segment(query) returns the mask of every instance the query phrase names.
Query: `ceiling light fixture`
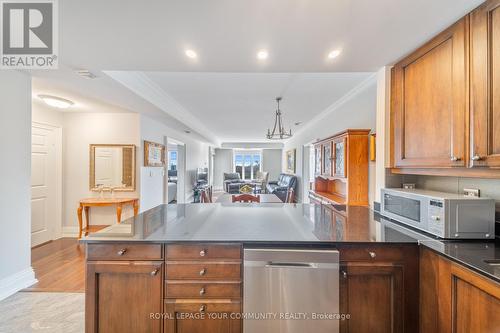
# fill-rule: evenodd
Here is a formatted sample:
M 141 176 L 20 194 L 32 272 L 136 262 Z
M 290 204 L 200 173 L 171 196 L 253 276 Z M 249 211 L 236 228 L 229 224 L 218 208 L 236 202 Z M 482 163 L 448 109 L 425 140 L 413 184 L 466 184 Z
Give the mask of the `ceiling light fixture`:
M 93 73 L 88 70 L 84 69 L 80 69 L 82 70 L 77 70 L 76 73 L 80 76 L 87 79 L 95 79 L 97 76 Z
M 331 51 L 328 55 L 328 58 L 331 59 L 333 59 L 339 56 L 341 52 L 341 50 L 335 50 Z
M 189 49 L 185 51 L 185 54 L 188 58 L 195 59 L 197 58 L 197 53 L 194 51 L 190 49 Z
M 292 134 L 291 128 L 287 133 L 283 125 L 282 116 L 281 118 L 282 113 L 280 109 L 279 104 L 282 99 L 282 97 L 277 97 L 276 99 L 277 105 L 277 109 L 275 115 L 275 120 L 273 130 L 268 129 L 266 137 L 270 140 L 280 140 L 284 139 L 289 138 L 293 135 Z
M 74 103 L 74 102 L 67 99 L 49 95 L 38 95 L 38 97 L 44 101 L 47 105 L 58 108 L 65 109 L 70 107 L 75 104 Z
M 257 58 L 260 60 L 264 60 L 268 58 L 269 54 L 268 55 L 268 51 L 264 50 L 260 50 L 257 54 Z

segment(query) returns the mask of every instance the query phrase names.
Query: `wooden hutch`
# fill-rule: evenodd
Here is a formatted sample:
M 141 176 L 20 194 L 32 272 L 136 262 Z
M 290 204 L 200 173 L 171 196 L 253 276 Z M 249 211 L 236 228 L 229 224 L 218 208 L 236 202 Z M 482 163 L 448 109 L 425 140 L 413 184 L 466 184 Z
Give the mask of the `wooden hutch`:
M 337 204 L 342 204 L 356 206 L 368 206 L 368 137 L 371 130 L 365 129 L 348 129 L 328 138 L 316 142 L 314 146 L 315 162 L 314 168 L 315 176 L 315 180 L 311 187 L 311 198 L 322 199 Z

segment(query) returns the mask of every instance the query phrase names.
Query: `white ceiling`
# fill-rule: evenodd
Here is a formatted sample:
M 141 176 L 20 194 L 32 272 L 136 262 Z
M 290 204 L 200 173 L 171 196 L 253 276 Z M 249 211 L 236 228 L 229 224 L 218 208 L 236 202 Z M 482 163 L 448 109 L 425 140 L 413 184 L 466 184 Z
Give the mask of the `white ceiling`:
M 283 96 L 280 106 L 283 113 L 284 124 L 287 129 L 291 127 L 293 132 L 334 103 L 351 90 L 369 77 L 371 73 L 213 73 L 170 73 L 148 72 L 146 75 L 151 81 L 182 106 L 185 111 L 189 112 L 202 123 L 223 142 L 265 141 L 266 129 L 273 126 L 276 107 L 275 96 Z M 301 122 L 301 126 L 295 126 L 295 122 Z
M 371 72 L 394 62 L 480 4 L 484 0 L 345 0 L 323 1 L 297 0 L 210 0 L 147 0 L 65 0 L 60 2 L 60 71 L 34 71 L 34 91 L 50 92 L 76 101 L 79 105 L 101 110 L 123 109 L 148 114 L 181 129 L 190 129 L 211 141 L 226 140 L 261 140 L 264 131 L 272 122 L 275 96 L 285 91 L 283 109 L 287 124 L 306 120 L 340 98 Z M 103 71 L 137 71 L 159 90 L 138 94 L 106 75 Z M 73 71 L 83 68 L 98 74 L 99 79 L 87 80 L 77 76 Z M 268 48 L 270 56 L 265 62 L 256 60 L 255 53 L 261 48 Z M 342 49 L 341 55 L 332 61 L 325 58 L 331 49 Z M 199 56 L 197 60 L 188 59 L 184 54 L 186 47 L 195 50 Z M 165 96 L 160 104 L 157 99 L 159 92 Z M 169 103 L 163 103 L 167 95 Z

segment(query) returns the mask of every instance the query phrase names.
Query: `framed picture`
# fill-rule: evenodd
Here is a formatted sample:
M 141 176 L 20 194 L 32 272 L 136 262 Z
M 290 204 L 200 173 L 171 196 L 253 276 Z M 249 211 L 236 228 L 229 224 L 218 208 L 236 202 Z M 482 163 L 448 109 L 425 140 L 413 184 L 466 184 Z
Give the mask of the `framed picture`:
M 296 170 L 296 149 L 291 149 L 293 150 L 288 150 L 286 153 L 286 169 L 288 173 L 292 173 L 295 174 Z
M 149 167 L 161 167 L 165 166 L 165 146 L 161 144 L 156 143 L 144 140 L 144 166 Z

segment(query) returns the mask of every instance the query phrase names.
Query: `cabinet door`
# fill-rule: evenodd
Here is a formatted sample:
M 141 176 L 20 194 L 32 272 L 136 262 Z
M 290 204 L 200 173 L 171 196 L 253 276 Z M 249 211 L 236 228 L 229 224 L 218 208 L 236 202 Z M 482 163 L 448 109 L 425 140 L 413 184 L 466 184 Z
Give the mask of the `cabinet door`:
M 98 261 L 87 263 L 86 284 L 86 320 L 85 333 L 121 333 L 125 332 L 146 333 L 160 333 L 162 329 L 162 286 L 163 266 L 162 262 L 141 262 L 131 261 L 113 262 Z M 161 317 L 150 318 L 155 314 Z
M 486 166 L 491 167 L 500 167 L 500 0 L 490 0 L 470 14 L 471 22 L 471 96 L 471 166 L 476 167 Z
M 171 300 L 166 303 L 166 315 L 168 316 L 165 320 L 165 333 L 241 333 L 242 325 L 242 320 L 237 318 L 241 312 L 241 303 L 232 301 L 224 302 L 194 302 L 187 300 Z
M 439 35 L 399 63 L 393 68 L 392 97 L 392 114 L 394 161 L 396 167 L 462 167 L 466 165 L 466 145 L 467 139 L 466 130 L 468 107 L 467 103 L 468 89 L 467 81 L 468 63 L 468 16 Z
M 321 145 L 317 145 L 314 150 L 315 152 L 315 175 L 320 175 L 322 171 L 321 168 L 321 153 L 322 155 L 321 149 Z
M 329 142 L 322 145 L 323 159 L 322 158 L 323 164 L 323 174 L 326 176 L 331 176 L 332 174 L 332 144 L 333 143 Z
M 341 321 L 341 332 L 346 333 L 373 333 L 404 332 L 403 323 L 403 308 L 404 304 L 403 293 L 403 267 L 391 264 L 375 263 L 351 263 L 341 268 L 340 291 L 340 297 L 341 313 L 350 315 L 349 320 Z
M 334 176 L 341 177 L 345 177 L 346 175 L 346 138 L 341 138 L 343 139 L 337 140 L 333 143 L 334 155 Z

